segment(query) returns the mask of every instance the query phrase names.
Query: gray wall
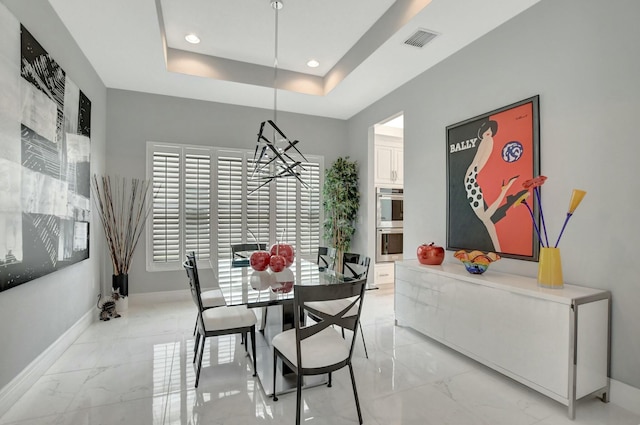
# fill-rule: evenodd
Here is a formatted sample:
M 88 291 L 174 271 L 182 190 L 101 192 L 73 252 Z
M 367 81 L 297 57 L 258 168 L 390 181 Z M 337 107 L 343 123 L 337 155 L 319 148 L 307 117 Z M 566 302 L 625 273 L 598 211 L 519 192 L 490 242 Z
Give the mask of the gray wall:
M 415 249 L 420 243 L 434 241 L 444 246 L 446 242 L 445 133 L 446 126 L 534 95 L 540 94 L 541 138 L 541 172 L 548 177 L 543 192 L 545 217 L 551 234 L 557 235 L 562 225 L 572 188 L 581 188 L 588 192 L 565 231 L 561 244 L 564 278 L 569 283 L 610 290 L 613 296 L 612 323 L 612 378 L 640 389 L 640 340 L 637 329 L 640 319 L 640 286 L 638 282 L 637 250 L 640 245 L 640 229 L 637 216 L 640 202 L 636 197 L 640 190 L 640 145 L 636 138 L 640 97 L 640 57 L 638 53 L 640 2 L 629 0 L 600 1 L 596 0 L 544 0 L 364 110 L 348 122 L 352 156 L 362 161 L 371 161 L 364 146 L 369 142 L 369 128 L 377 122 L 400 111 L 405 113 L 405 258 L 415 258 Z M 535 276 L 538 263 L 504 259 L 490 267 L 495 270 Z M 360 248 L 374 252 L 371 238 L 360 238 Z M 362 225 L 373 230 L 373 218 L 369 208 Z M 446 261 L 456 261 L 448 251 Z M 373 187 L 370 175 L 365 187 Z
M 94 309 L 100 285 L 99 275 L 102 264 L 104 241 L 101 236 L 97 216 L 92 214 L 90 258 L 67 268 L 0 293 L 0 360 L 0 389 L 6 385 L 86 313 Z M 106 95 L 105 87 L 47 1 L 43 0 L 32 0 L 28 2 L 16 0 L 1 1 L 31 33 L 61 66 L 74 83 L 78 85 L 92 102 L 91 143 L 91 171 L 104 171 Z
M 119 90 L 109 89 L 107 115 L 108 140 L 106 172 L 110 175 L 145 178 L 146 141 L 251 149 L 255 148 L 260 122 L 273 118 L 273 111 L 255 108 Z M 344 155 L 347 148 L 347 130 L 346 121 L 278 111 L 277 124 L 289 138 L 300 140 L 299 147 L 303 154 L 324 155 L 327 168 L 339 156 Z M 129 275 L 129 293 L 139 293 L 187 289 L 184 271 L 166 272 L 147 272 L 145 265 L 145 241 L 141 239 Z
M 543 195 L 548 226 L 557 232 L 561 226 L 571 189 L 577 186 L 589 192 L 569 226 L 562 243 L 565 281 L 613 291 L 612 377 L 640 389 L 640 339 L 635 329 L 640 320 L 640 292 L 634 267 L 640 232 L 635 215 L 640 202 L 633 197 L 640 190 L 639 145 L 635 140 L 635 116 L 640 109 L 639 61 L 636 43 L 640 38 L 640 29 L 634 20 L 640 15 L 640 4 L 632 0 L 601 2 L 594 0 L 543 1 L 345 122 L 280 112 L 279 119 L 289 136 L 300 139 L 305 152 L 324 155 L 328 167 L 336 157 L 348 154 L 362 164 L 363 207 L 361 211 L 361 228 L 353 248 L 373 253 L 373 211 L 368 192 L 373 187 L 372 160 L 370 126 L 400 111 L 405 111 L 405 174 L 406 216 L 405 251 L 410 259 L 419 243 L 432 240 L 445 245 L 445 126 L 536 94 L 541 95 L 541 172 L 549 177 Z M 107 91 L 45 0 L 1 0 L 56 59 L 92 101 L 92 171 L 103 173 L 106 149 L 108 174 L 144 177 L 144 145 L 147 140 L 252 148 L 258 122 L 271 117 L 270 111 L 112 90 Z M 92 225 L 91 259 L 0 294 L 0 359 L 0 388 L 13 378 L 93 306 L 102 276 L 108 278 L 111 272 L 104 264 L 104 244 L 99 226 Z M 130 280 L 132 293 L 183 289 L 184 273 L 148 273 L 144 272 L 144 244 L 138 249 Z M 492 269 L 534 276 L 537 264 L 505 259 L 493 265 Z

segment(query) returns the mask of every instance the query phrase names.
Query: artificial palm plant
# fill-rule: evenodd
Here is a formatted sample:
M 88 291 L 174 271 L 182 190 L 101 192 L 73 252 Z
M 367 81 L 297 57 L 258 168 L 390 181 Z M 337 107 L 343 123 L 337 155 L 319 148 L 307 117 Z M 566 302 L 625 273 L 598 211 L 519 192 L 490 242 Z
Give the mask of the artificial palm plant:
M 360 202 L 358 174 L 358 166 L 356 161 L 350 161 L 348 156 L 338 158 L 326 172 L 323 190 L 323 205 L 325 213 L 324 228 L 324 239 L 332 245 L 337 251 L 336 265 L 337 271 L 342 269 L 343 254 L 349 250 L 352 236 L 355 232 L 355 222 Z
M 143 233 L 146 220 L 151 210 L 152 205 L 151 198 L 150 181 L 136 178 L 130 179 L 105 176 L 99 177 L 94 174 L 92 184 L 94 202 L 98 210 L 113 267 L 113 276 L 112 285 L 114 292 L 118 291 L 121 296 L 128 296 L 128 276 L 134 252 L 140 237 Z

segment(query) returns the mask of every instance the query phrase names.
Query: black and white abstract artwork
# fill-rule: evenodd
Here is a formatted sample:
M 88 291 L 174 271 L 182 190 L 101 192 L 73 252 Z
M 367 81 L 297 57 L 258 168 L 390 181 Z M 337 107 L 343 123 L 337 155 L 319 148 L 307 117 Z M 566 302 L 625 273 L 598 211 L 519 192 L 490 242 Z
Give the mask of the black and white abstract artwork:
M 45 275 L 89 257 L 90 179 L 90 148 L 91 102 L 33 36 L 4 6 L 0 3 L 0 292 Z

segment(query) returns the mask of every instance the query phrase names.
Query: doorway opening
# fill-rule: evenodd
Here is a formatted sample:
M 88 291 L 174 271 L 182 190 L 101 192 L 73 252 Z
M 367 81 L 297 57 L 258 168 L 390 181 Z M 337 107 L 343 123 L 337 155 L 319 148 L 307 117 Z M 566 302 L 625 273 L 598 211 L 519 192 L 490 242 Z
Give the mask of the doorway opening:
M 403 190 L 404 170 L 404 113 L 398 113 L 374 125 L 374 173 L 375 207 L 375 227 L 373 231 L 375 235 L 375 251 L 374 278 L 375 284 L 393 284 L 395 275 L 394 262 L 402 259 L 403 251 L 403 207 L 404 195 Z

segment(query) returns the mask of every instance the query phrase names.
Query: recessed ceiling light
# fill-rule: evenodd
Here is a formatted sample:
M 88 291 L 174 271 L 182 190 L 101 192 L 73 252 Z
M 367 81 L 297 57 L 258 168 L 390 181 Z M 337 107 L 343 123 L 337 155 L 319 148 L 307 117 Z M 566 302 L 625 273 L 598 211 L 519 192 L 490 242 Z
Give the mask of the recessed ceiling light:
M 317 60 L 313 59 L 307 62 L 307 66 L 312 67 L 310 68 L 315 68 L 319 66 L 319 62 Z
M 194 34 L 189 34 L 185 36 L 185 40 L 190 43 L 192 44 L 196 44 L 200 43 L 200 40 L 198 36 Z

